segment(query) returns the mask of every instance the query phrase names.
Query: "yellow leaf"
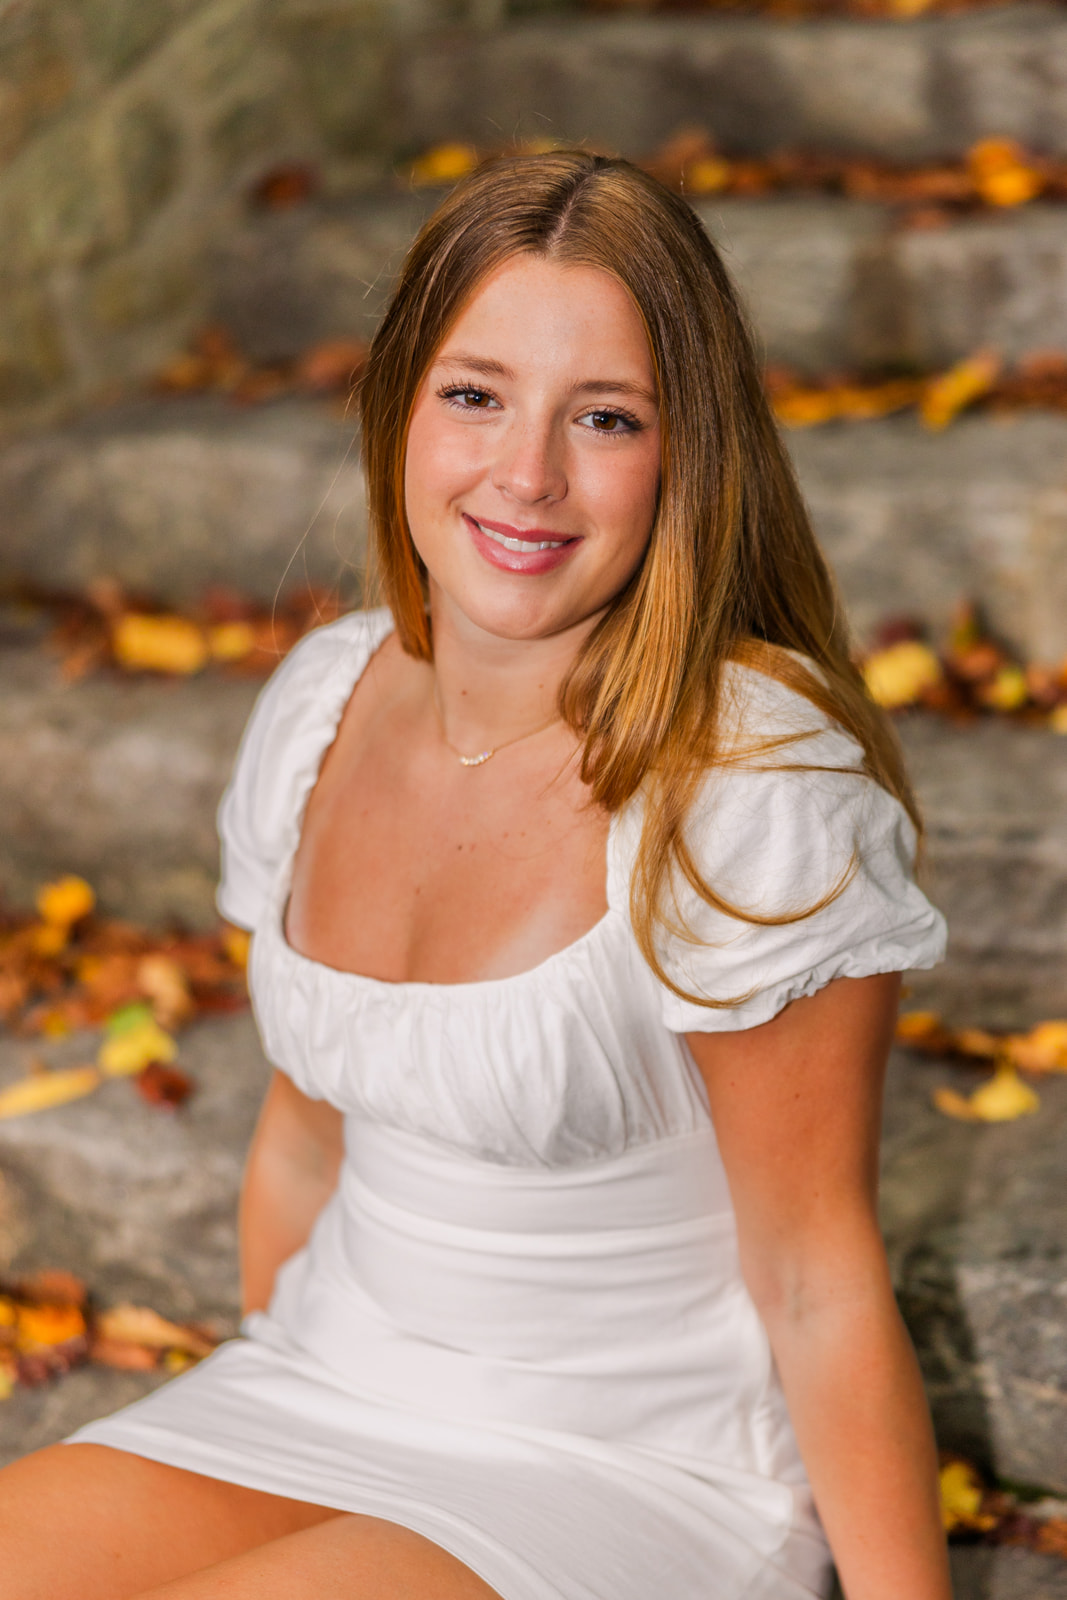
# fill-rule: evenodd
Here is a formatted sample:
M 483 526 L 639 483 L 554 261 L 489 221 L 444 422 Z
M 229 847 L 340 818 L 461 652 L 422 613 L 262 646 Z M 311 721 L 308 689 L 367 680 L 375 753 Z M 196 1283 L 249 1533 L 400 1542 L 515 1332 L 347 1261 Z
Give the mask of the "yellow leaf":
M 1054 708 L 1049 717 L 1049 727 L 1055 733 L 1067 735 L 1067 702 Z
M 253 652 L 256 647 L 257 639 L 256 630 L 248 623 L 240 620 L 216 625 L 210 628 L 207 635 L 210 652 L 215 660 L 226 662 L 241 660 Z
M 35 1346 L 60 1344 L 86 1333 L 85 1317 L 76 1305 L 63 1305 L 20 1305 L 17 1309 L 17 1335 L 19 1347 L 25 1351 Z
M 247 969 L 251 943 L 251 935 L 248 931 L 229 924 L 222 933 L 222 946 L 227 959 L 236 967 L 243 971 Z
M 698 195 L 716 193 L 727 187 L 732 177 L 732 168 L 730 163 L 718 157 L 710 155 L 696 158 L 687 165 L 684 172 L 685 187 L 688 192 Z
M 979 194 L 987 203 L 1003 207 L 1011 207 L 1026 203 L 1036 197 L 1044 187 L 1044 175 L 1027 158 L 1026 152 L 1014 140 L 993 138 L 980 141 L 969 150 L 968 167 Z
M 66 930 L 93 911 L 96 901 L 94 891 L 85 880 L 77 876 L 69 875 L 39 888 L 36 898 L 37 910 L 46 924 Z
M 97 1088 L 101 1080 L 100 1072 L 94 1066 L 82 1066 L 59 1071 L 35 1074 L 0 1090 L 0 1120 L 7 1119 L 58 1106 L 85 1096 Z
M 895 1032 L 898 1041 L 904 1044 L 922 1040 L 941 1029 L 942 1024 L 940 1015 L 932 1011 L 914 1011 L 901 1014 L 897 1020 Z
M 991 389 L 1000 371 L 1000 360 L 993 351 L 978 352 L 927 383 L 920 405 L 921 418 L 926 427 L 935 431 L 943 429 L 961 412 Z
M 1010 1036 L 1004 1043 L 1005 1054 L 1012 1065 L 1025 1071 L 1038 1072 L 1067 1071 L 1067 1021 L 1053 1020 L 1036 1025 L 1028 1034 Z
M 124 667 L 131 670 L 145 670 L 176 675 L 187 675 L 198 672 L 208 660 L 208 642 L 200 628 L 193 622 L 180 616 L 131 613 L 120 615 L 112 631 L 112 646 L 116 660 Z
M 927 645 L 915 640 L 904 640 L 872 654 L 864 664 L 863 673 L 870 695 L 877 704 L 888 709 L 901 708 L 915 703 L 924 691 L 938 685 L 942 678 L 942 669 L 937 656 Z
M 152 1349 L 181 1351 L 191 1356 L 199 1358 L 211 1353 L 213 1344 L 195 1331 L 169 1321 L 150 1308 L 127 1304 L 119 1305 L 101 1313 L 95 1318 L 95 1333 L 99 1339 L 136 1344 Z
M 17 1378 L 17 1370 L 13 1362 L 0 1355 L 0 1403 L 11 1398 Z
M 31 928 L 30 933 L 31 948 L 35 955 L 47 959 L 60 954 L 66 947 L 69 941 L 70 931 L 69 926 L 45 922 Z
M 1029 691 L 1025 673 L 1019 666 L 1009 663 L 1000 667 L 991 682 L 983 687 L 980 698 L 982 703 L 997 711 L 1009 712 L 1025 705 L 1029 697 Z
M 15 1303 L 8 1296 L 0 1296 L 0 1327 L 11 1327 L 15 1325 L 17 1315 Z
M 783 390 L 773 395 L 772 400 L 775 415 L 785 426 L 797 428 L 822 425 L 839 417 L 841 413 L 839 396 L 833 390 L 797 387 Z
M 411 169 L 411 182 L 419 187 L 439 187 L 457 182 L 477 167 L 480 158 L 478 152 L 473 146 L 452 142 L 435 146 L 414 162 Z
M 101 1046 L 97 1056 L 97 1064 L 106 1076 L 132 1075 L 141 1071 L 152 1062 L 171 1062 L 177 1056 L 177 1046 L 173 1038 L 153 1020 L 145 1020 L 116 1035 L 108 1037 Z
M 934 1091 L 934 1104 L 941 1112 L 959 1120 L 993 1122 L 1009 1121 L 1037 1111 L 1040 1102 L 1034 1091 L 1020 1079 L 1013 1066 L 1005 1064 L 997 1068 L 993 1076 L 967 1097 L 949 1088 L 941 1087 Z
M 949 1532 L 960 1526 L 975 1529 L 986 1529 L 995 1525 L 996 1518 L 980 1511 L 983 1494 L 981 1482 L 973 1468 L 966 1462 L 955 1460 L 942 1467 L 939 1477 L 941 1510 L 943 1525 Z

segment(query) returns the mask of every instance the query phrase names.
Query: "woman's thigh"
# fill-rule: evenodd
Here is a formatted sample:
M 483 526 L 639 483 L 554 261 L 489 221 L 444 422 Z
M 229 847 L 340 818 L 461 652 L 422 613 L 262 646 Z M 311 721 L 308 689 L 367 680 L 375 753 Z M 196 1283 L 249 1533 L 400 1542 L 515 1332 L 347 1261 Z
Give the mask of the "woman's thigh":
M 123 1600 L 340 1516 L 336 1511 L 236 1486 L 97 1444 L 56 1445 L 24 1458 L 0 1472 L 0 1560 L 3 1600 Z
M 378 1518 L 345 1513 L 331 1521 L 282 1538 L 213 1567 L 144 1592 L 137 1600 L 500 1600 L 500 1595 L 455 1557 L 414 1531 Z

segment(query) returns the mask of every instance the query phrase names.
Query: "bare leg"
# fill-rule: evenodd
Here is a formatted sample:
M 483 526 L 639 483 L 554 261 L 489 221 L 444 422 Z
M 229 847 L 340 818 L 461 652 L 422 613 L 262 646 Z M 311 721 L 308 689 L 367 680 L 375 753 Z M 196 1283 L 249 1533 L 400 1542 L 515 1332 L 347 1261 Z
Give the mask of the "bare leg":
M 374 1517 L 345 1514 L 326 1523 L 295 1533 L 201 1572 L 144 1592 L 137 1600 L 500 1600 L 500 1596 L 458 1559 L 413 1531 Z
M 101 1445 L 56 1445 L 29 1456 L 0 1471 L 0 1563 L 3 1600 L 121 1600 L 339 1516 L 336 1511 L 231 1485 Z

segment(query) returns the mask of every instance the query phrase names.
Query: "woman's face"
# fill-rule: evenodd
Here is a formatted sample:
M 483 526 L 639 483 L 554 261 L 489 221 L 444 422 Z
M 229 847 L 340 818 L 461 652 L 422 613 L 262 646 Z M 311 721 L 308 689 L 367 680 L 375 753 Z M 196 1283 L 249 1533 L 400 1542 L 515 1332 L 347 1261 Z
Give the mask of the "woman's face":
M 540 639 L 595 619 L 632 576 L 647 548 L 660 480 L 660 425 L 651 356 L 641 319 L 624 288 L 607 272 L 520 254 L 488 277 L 448 335 L 417 397 L 411 420 L 405 470 L 406 508 L 414 543 L 429 572 L 433 602 L 497 638 Z

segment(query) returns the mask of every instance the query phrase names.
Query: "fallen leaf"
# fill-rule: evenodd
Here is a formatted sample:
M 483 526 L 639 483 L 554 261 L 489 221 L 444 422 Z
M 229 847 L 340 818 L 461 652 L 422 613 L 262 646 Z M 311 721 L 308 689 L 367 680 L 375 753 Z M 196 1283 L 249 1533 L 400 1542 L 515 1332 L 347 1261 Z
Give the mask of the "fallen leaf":
M 96 904 L 95 894 L 90 885 L 81 877 L 70 875 L 40 887 L 36 896 L 36 906 L 45 923 L 65 930 L 70 928 L 92 912 Z
M 250 655 L 256 646 L 256 632 L 248 621 L 235 620 L 210 626 L 207 631 L 207 642 L 212 659 L 222 662 L 231 662 L 241 660 Z
M 208 642 L 202 630 L 189 619 L 174 615 L 159 615 L 128 612 L 115 623 L 111 638 L 112 648 L 116 661 L 127 670 L 141 670 L 177 675 L 189 675 L 200 671 L 209 658 Z
M 995 711 L 1008 712 L 1021 708 L 1030 698 L 1026 675 L 1020 667 L 1012 663 L 1006 663 L 999 667 L 991 681 L 978 687 L 976 694 L 979 703 Z
M 939 659 L 928 646 L 916 640 L 904 640 L 899 643 L 869 656 L 863 666 L 863 673 L 868 691 L 875 703 L 887 709 L 896 709 L 916 703 L 924 691 L 939 685 L 943 675 Z
M 305 203 L 314 196 L 319 186 L 317 169 L 306 163 L 290 162 L 273 166 L 256 181 L 249 192 L 249 198 L 254 206 L 269 210 L 283 210 Z
M 1006 1064 L 997 1067 L 992 1078 L 984 1083 L 969 1096 L 965 1096 L 948 1087 L 940 1087 L 934 1090 L 933 1098 L 936 1108 L 945 1114 L 958 1120 L 987 1122 L 992 1123 L 1010 1121 L 1037 1111 L 1040 1103 L 1037 1094 L 1018 1077 L 1014 1067 Z
M 134 1079 L 139 1093 L 151 1105 L 170 1110 L 181 1107 L 193 1092 L 194 1086 L 192 1078 L 179 1068 L 164 1065 L 156 1061 L 148 1064 Z
M 153 1062 L 170 1063 L 177 1056 L 177 1046 L 173 1037 L 162 1029 L 154 1018 L 150 1017 L 118 1033 L 113 1033 L 102 1043 L 97 1056 L 97 1064 L 101 1072 L 110 1077 L 137 1074 Z
M 18 1305 L 16 1326 L 18 1346 L 21 1350 L 32 1352 L 39 1345 L 47 1346 L 61 1344 L 84 1335 L 87 1330 L 84 1315 L 77 1305 L 60 1305 L 47 1304 L 39 1306 Z
M 967 160 L 968 169 L 979 195 L 989 204 L 999 207 L 1012 207 L 1027 203 L 1037 197 L 1045 186 L 1044 174 L 1028 158 L 1021 146 L 1011 139 L 989 138 L 978 142 L 970 150 Z
M 154 1020 L 167 1030 L 173 1030 L 192 1017 L 195 1007 L 185 975 L 180 967 L 171 957 L 157 951 L 141 957 L 136 966 L 136 980 L 139 990 L 151 1001 Z
M 940 1502 L 943 1525 L 948 1533 L 960 1527 L 981 1531 L 994 1527 L 996 1517 L 982 1514 L 983 1485 L 973 1466 L 963 1460 L 953 1459 L 942 1466 L 939 1475 Z
M 34 1075 L 9 1085 L 0 1091 L 0 1121 L 59 1106 L 91 1094 L 101 1083 L 101 1072 L 94 1066 L 81 1066 L 63 1070 Z
M 150 1308 L 124 1303 L 99 1313 L 95 1320 L 95 1332 L 100 1339 L 136 1344 L 155 1350 L 180 1350 L 200 1359 L 212 1352 L 215 1344 L 194 1330 L 167 1320 Z
M 82 1307 L 87 1303 L 88 1291 L 86 1283 L 78 1276 L 63 1269 L 41 1269 L 20 1278 L 16 1285 L 16 1292 L 21 1299 L 38 1305 L 75 1306 Z
M 363 341 L 347 338 L 338 338 L 318 343 L 302 354 L 296 362 L 293 373 L 293 381 L 300 390 L 315 394 L 329 394 L 348 391 L 366 362 L 369 346 Z
M 160 1351 L 140 1344 L 107 1338 L 94 1337 L 89 1346 L 89 1359 L 93 1362 L 119 1370 L 134 1371 L 152 1371 L 159 1365 Z
M 1015 1067 L 1029 1072 L 1046 1073 L 1067 1071 L 1067 1021 L 1051 1020 L 1037 1025 L 1026 1034 L 1010 1035 L 1003 1043 L 1003 1050 L 1008 1061 Z
M 410 180 L 415 187 L 439 187 L 454 184 L 474 170 L 479 163 L 480 157 L 478 150 L 471 145 L 450 141 L 431 148 L 413 163 L 410 170 Z
M 1000 371 L 1001 364 L 998 356 L 992 351 L 983 351 L 964 359 L 944 374 L 929 381 L 924 391 L 920 405 L 920 415 L 924 426 L 934 431 L 941 431 L 961 412 L 990 391 Z

